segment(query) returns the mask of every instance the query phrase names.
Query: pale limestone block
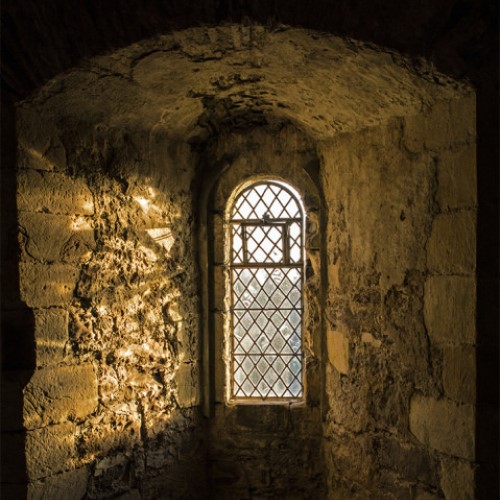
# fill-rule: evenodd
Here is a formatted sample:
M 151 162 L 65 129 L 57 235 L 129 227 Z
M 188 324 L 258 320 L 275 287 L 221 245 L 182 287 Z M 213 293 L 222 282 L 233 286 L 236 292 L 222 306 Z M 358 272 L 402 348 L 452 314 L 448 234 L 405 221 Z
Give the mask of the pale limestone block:
M 26 433 L 26 466 L 29 480 L 35 480 L 58 473 L 71 468 L 72 460 L 76 456 L 75 435 L 75 425 L 69 422 L 63 424 L 37 429 Z
M 86 261 L 90 257 L 92 249 L 95 247 L 94 232 L 89 219 L 84 217 L 20 212 L 19 217 L 19 224 L 21 236 L 21 245 L 25 250 L 29 257 L 45 262 L 63 261 L 70 262 Z
M 405 121 L 403 141 L 408 150 L 415 153 L 420 152 L 425 149 L 433 151 L 449 147 L 450 134 L 451 130 L 450 115 L 447 101 L 439 101 L 433 105 L 432 109 L 427 113 L 421 113 L 416 115 L 405 117 Z
M 435 103 L 429 112 L 406 117 L 405 122 L 403 142 L 410 152 L 419 152 L 424 149 L 435 151 L 449 149 L 450 144 L 460 144 L 473 141 L 476 135 L 475 124 L 475 97 L 473 93 L 450 101 L 442 100 Z
M 427 249 L 427 262 L 429 270 L 438 273 L 446 274 L 448 273 L 469 274 L 475 272 L 476 256 L 476 214 L 471 211 L 464 211 L 448 214 L 441 214 L 435 217 L 433 222 L 431 235 L 428 242 Z
M 477 186 L 476 163 L 476 144 L 469 144 L 457 151 L 446 151 L 440 154 L 438 158 L 438 183 L 437 200 L 440 207 L 441 211 L 446 211 L 451 209 L 472 208 L 477 206 Z
M 475 500 L 475 491 L 474 468 L 472 464 L 467 462 L 451 458 L 442 457 L 441 462 L 441 488 L 445 496 L 446 500 Z
M 24 391 L 25 398 L 24 409 L 24 424 L 27 429 L 37 428 L 52 423 L 57 423 L 69 418 L 83 418 L 93 411 L 97 405 L 97 381 L 93 366 L 89 365 L 68 366 L 53 368 L 45 368 L 36 370 Z
M 82 468 L 48 477 L 41 481 L 37 481 L 33 482 L 28 485 L 28 500 L 80 500 L 86 495 L 89 471 L 86 466 Z
M 349 371 L 349 342 L 346 336 L 342 332 L 336 331 L 329 331 L 327 334 L 327 349 L 329 362 L 341 373 L 346 375 Z
M 450 345 L 471 344 L 475 343 L 476 335 L 475 319 L 476 315 L 476 281 L 473 277 L 453 276 L 430 276 L 424 285 L 424 317 L 428 333 L 433 343 L 442 345 L 446 344 Z
M 54 306 L 64 306 L 68 304 L 72 296 L 78 275 L 78 269 L 72 265 L 66 264 L 50 264 L 28 263 L 20 263 L 20 289 L 21 299 L 24 300 L 29 307 L 40 308 Z
M 382 342 L 378 339 L 375 338 L 371 333 L 367 332 L 362 332 L 361 339 L 363 343 L 365 343 L 369 344 L 378 349 L 381 346 Z
M 94 206 L 92 194 L 82 178 L 74 178 L 62 173 L 46 172 L 28 169 L 18 170 L 18 184 L 17 203 L 20 211 L 39 212 L 58 214 L 91 215 L 94 211 Z
M 462 403 L 474 404 L 476 397 L 476 350 L 474 346 L 461 346 L 459 347 L 448 347 L 443 349 L 443 384 L 446 396 L 454 401 Z
M 35 321 L 36 362 L 38 367 L 58 363 L 64 358 L 65 348 L 68 341 L 68 312 L 61 309 L 40 309 L 34 311 Z
M 416 394 L 411 398 L 409 419 L 410 430 L 420 442 L 436 450 L 450 455 L 473 460 L 475 451 L 475 413 L 473 405 L 458 405 L 447 399 L 436 400 Z
M 198 405 L 200 400 L 199 370 L 197 364 L 191 364 L 183 363 L 178 369 L 175 374 L 175 378 L 177 385 L 177 400 L 180 406 L 184 408 Z

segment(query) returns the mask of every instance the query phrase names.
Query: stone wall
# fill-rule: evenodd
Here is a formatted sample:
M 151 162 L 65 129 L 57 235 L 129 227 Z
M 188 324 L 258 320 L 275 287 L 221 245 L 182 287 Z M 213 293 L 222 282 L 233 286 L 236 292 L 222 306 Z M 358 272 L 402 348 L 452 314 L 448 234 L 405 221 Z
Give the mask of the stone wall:
M 329 361 L 326 368 L 326 386 L 329 403 L 325 431 L 330 498 L 474 498 L 475 420 L 475 225 L 476 209 L 474 97 L 470 95 L 450 102 L 441 102 L 422 114 L 393 120 L 386 126 L 340 137 L 330 146 L 323 148 L 324 187 L 328 212 L 328 262 L 327 341 Z
M 17 422 L 19 446 L 25 448 L 29 498 L 69 497 L 105 498 L 137 489 L 146 498 L 185 498 L 202 489 L 204 478 L 204 448 L 200 429 L 199 402 L 198 280 L 194 258 L 192 200 L 189 177 L 178 176 L 175 184 L 167 182 L 173 159 L 164 153 L 157 164 L 146 135 L 114 129 L 102 123 L 90 131 L 84 124 L 65 131 L 53 124 L 60 120 L 59 111 L 36 103 L 18 108 L 18 214 L 20 257 L 20 298 L 33 314 L 34 370 L 23 390 L 23 419 Z M 144 175 L 143 163 L 151 165 L 150 175 Z M 7 382 L 24 385 L 17 375 Z M 188 479 L 198 469 L 196 481 Z M 168 148 L 163 142 L 157 148 Z
M 10 496 L 97 498 L 199 498 L 207 494 L 207 470 L 219 495 L 322 496 L 326 482 L 331 498 L 453 497 L 454 477 L 464 478 L 463 493 L 472 485 L 475 384 L 466 376 L 474 370 L 474 129 L 474 102 L 467 89 L 424 65 L 417 68 L 399 54 L 328 35 L 283 27 L 229 25 L 170 33 L 85 62 L 70 72 L 58 76 L 17 107 L 17 208 L 12 212 L 19 250 L 6 274 L 13 287 L 4 342 L 3 400 L 10 402 L 3 418 L 3 448 L 12 451 L 4 474 Z M 200 300 L 207 289 L 199 286 L 196 227 L 204 169 L 227 167 L 235 158 L 248 159 L 246 173 L 266 173 L 268 158 L 285 179 L 291 152 L 300 168 L 321 178 L 328 218 L 323 278 L 329 281 L 327 301 L 308 318 L 324 318 L 327 329 L 314 332 L 315 361 L 309 382 L 314 394 L 303 409 L 225 407 L 219 398 L 208 441 L 200 414 L 201 388 L 210 382 L 200 368 Z M 311 263 L 310 296 L 326 291 L 319 284 L 319 246 Z M 215 466 L 207 469 L 207 454 Z

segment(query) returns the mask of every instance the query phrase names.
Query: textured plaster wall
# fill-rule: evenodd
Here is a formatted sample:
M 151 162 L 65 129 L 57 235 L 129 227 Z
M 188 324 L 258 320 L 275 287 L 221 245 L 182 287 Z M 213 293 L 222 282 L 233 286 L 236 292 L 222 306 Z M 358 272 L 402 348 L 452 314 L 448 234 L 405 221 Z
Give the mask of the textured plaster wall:
M 13 369 L 2 378 L 10 410 L 3 418 L 4 440 L 13 455 L 7 474 L 11 495 L 36 498 L 64 496 L 102 498 L 123 494 L 135 499 L 202 497 L 206 494 L 206 450 L 226 456 L 231 463 L 257 457 L 255 475 L 238 476 L 234 491 L 273 496 L 273 486 L 287 491 L 286 477 L 317 478 L 324 465 L 331 498 L 371 497 L 383 494 L 454 498 L 455 476 L 464 480 L 462 492 L 472 485 L 474 411 L 468 361 L 473 359 L 474 275 L 473 239 L 475 218 L 473 101 L 467 89 L 423 66 L 417 71 L 401 56 L 352 41 L 299 29 L 232 26 L 197 28 L 158 37 L 88 61 L 54 79 L 17 107 L 17 226 L 20 256 L 10 275 L 24 305 L 8 304 L 9 330 L 7 341 Z M 200 418 L 200 298 L 196 226 L 203 158 L 216 138 L 228 130 L 243 134 L 214 160 L 227 161 L 263 146 L 241 139 L 252 128 L 269 131 L 260 155 L 274 149 L 269 143 L 285 125 L 299 129 L 323 185 L 328 221 L 326 256 L 329 286 L 325 314 L 327 330 L 313 387 L 326 389 L 302 414 L 267 408 L 258 418 L 252 410 L 238 409 L 215 421 L 209 444 Z M 288 142 L 278 142 L 275 164 L 285 168 Z M 318 451 L 320 411 L 325 417 L 323 459 L 318 459 Z M 220 467 L 214 476 L 230 488 L 235 474 Z M 301 438 L 293 445 L 290 436 L 296 428 Z M 317 479 L 310 491 L 321 491 L 322 479 Z M 266 437 L 256 441 L 257 427 Z
M 419 115 L 394 119 L 384 126 L 355 134 L 339 136 L 332 144 L 322 147 L 324 189 L 328 211 L 328 253 L 327 345 L 326 388 L 329 404 L 325 426 L 325 446 L 330 498 L 474 498 L 475 420 L 475 241 L 476 193 L 475 170 L 475 100 L 471 95 L 438 105 Z

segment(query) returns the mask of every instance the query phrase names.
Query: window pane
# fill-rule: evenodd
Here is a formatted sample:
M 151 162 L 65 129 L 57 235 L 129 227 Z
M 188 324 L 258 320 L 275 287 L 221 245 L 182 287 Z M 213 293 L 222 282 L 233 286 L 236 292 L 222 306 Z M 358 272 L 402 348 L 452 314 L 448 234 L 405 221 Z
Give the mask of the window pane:
M 235 201 L 230 221 L 231 229 L 232 335 L 232 396 L 236 398 L 281 398 L 295 399 L 303 397 L 302 316 L 303 251 L 303 215 L 300 203 L 289 189 L 280 184 L 259 182 L 243 191 Z

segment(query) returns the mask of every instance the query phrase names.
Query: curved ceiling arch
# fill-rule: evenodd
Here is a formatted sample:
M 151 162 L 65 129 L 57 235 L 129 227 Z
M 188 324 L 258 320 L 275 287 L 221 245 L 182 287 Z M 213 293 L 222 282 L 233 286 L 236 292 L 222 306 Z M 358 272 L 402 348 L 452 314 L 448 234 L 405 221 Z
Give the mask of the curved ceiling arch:
M 80 67 L 55 77 L 27 102 L 31 113 L 35 110 L 45 121 L 44 128 L 52 120 L 59 134 L 69 130 L 91 130 L 98 125 L 111 129 L 133 129 L 145 134 L 164 134 L 190 141 L 203 141 L 226 126 L 234 130 L 258 126 L 278 126 L 283 123 L 291 123 L 316 140 L 326 140 L 336 135 L 379 125 L 392 117 L 416 114 L 439 100 L 450 100 L 457 93 L 462 95 L 471 92 L 469 88 L 435 72 L 420 75 L 414 71 L 408 61 L 400 55 L 334 36 L 301 29 L 285 28 L 273 30 L 260 26 L 225 25 L 213 28 L 192 28 L 137 43 L 108 55 L 93 58 Z
M 256 2 L 247 0 L 197 1 L 174 0 L 167 2 L 156 0 L 141 2 L 134 0 L 120 0 L 109 2 L 90 0 L 86 2 L 54 0 L 50 2 L 5 0 L 2 4 L 2 88 L 12 100 L 22 100 L 54 76 L 80 63 L 83 59 L 107 52 L 155 35 L 193 26 L 212 25 L 228 22 L 260 23 L 276 27 L 284 24 L 303 27 L 368 41 L 416 56 L 422 56 L 436 63 L 440 70 L 457 77 L 475 78 L 478 72 L 495 62 L 496 5 L 486 0 L 425 0 L 418 2 L 383 1 L 365 2 L 312 0 L 306 3 L 299 0 L 280 0 Z

